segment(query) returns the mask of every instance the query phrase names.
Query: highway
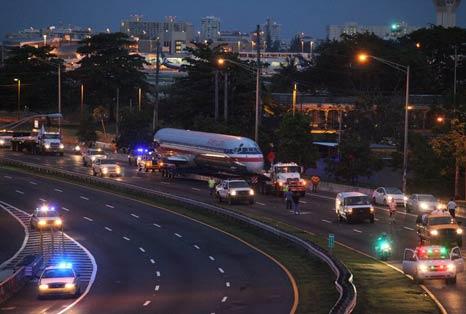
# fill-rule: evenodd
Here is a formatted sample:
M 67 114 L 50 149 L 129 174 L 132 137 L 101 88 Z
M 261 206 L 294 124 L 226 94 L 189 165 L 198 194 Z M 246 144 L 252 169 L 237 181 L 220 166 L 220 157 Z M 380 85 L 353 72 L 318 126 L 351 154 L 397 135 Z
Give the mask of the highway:
M 15 254 L 21 246 L 25 237 L 25 233 L 23 228 L 19 222 L 11 215 L 7 212 L 3 210 L 0 210 L 0 228 L 2 236 L 0 238 L 0 266 Z M 0 185 L 0 189 L 4 189 L 5 187 Z
M 289 313 L 295 298 L 289 277 L 275 262 L 247 245 L 217 230 L 159 208 L 115 195 L 71 184 L 6 170 L 0 170 L 0 200 L 28 212 L 44 201 L 55 204 L 64 216 L 65 232 L 75 239 L 92 253 L 98 265 L 97 276 L 89 294 L 75 306 L 76 313 L 230 313 L 236 312 L 259 313 Z M 0 312 L 11 313 L 55 313 L 71 303 L 73 299 L 45 300 L 36 300 L 33 282 L 24 291 L 0 306 Z M 68 156 L 63 161 L 75 160 Z M 53 161 L 55 157 L 43 159 Z
M 336 240 L 350 247 L 370 255 L 374 255 L 371 248 L 374 240 L 381 232 L 391 233 L 395 243 L 394 254 L 391 264 L 401 268 L 401 261 L 404 248 L 414 248 L 417 244 L 417 236 L 415 230 L 415 215 L 399 213 L 397 217 L 397 225 L 391 226 L 388 222 L 388 214 L 385 208 L 376 208 L 376 220 L 375 224 L 364 223 L 360 224 L 349 224 L 337 222 L 334 210 L 334 194 L 321 192 L 316 195 L 307 195 L 301 202 L 302 215 L 297 216 L 285 210 L 284 202 L 276 197 L 257 195 L 255 204 L 251 206 L 245 205 L 223 206 L 260 216 L 269 217 L 288 223 L 307 231 L 325 236 L 331 233 L 335 234 Z M 125 167 L 125 177 L 109 180 L 117 180 L 143 187 L 201 200 L 207 203 L 215 203 L 208 194 L 207 184 L 202 182 L 181 179 L 177 179 L 173 182 L 165 182 L 158 174 L 148 173 L 138 173 L 136 169 L 122 162 Z M 442 281 L 429 281 L 425 283 L 447 310 L 451 314 L 461 314 L 466 312 L 466 277 L 464 273 L 459 275 L 456 286 L 448 286 Z M 90 169 L 82 166 L 81 156 L 67 155 L 63 158 L 49 156 L 45 157 L 28 155 L 9 152 L 4 156 L 13 156 L 17 159 L 49 166 L 58 167 L 71 171 L 91 174 Z M 466 255 L 464 249 L 462 255 Z

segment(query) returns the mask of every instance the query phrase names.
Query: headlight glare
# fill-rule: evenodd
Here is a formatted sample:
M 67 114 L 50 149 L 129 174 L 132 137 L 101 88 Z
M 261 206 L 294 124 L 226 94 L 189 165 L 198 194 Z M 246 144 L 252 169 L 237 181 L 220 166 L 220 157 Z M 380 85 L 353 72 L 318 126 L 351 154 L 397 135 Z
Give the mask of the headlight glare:
M 64 149 L 64 144 L 60 143 L 59 146 L 60 149 Z
M 230 194 L 233 196 L 236 196 L 237 192 L 234 190 L 232 191 L 231 192 Z
M 431 230 L 430 233 L 432 236 L 437 236 L 439 234 L 438 230 Z
M 46 221 L 44 220 L 39 220 L 38 223 L 39 226 L 45 226 L 46 225 Z
M 457 235 L 458 234 L 459 235 L 463 234 L 463 229 L 459 228 L 456 230 Z
M 49 288 L 47 284 L 40 284 L 39 287 L 40 290 L 45 290 Z
M 418 267 L 419 272 L 427 272 L 428 270 L 428 269 L 427 265 L 424 264 L 420 264 Z
M 73 289 L 75 286 L 75 284 L 73 283 L 66 283 L 65 285 L 65 289 Z
M 255 194 L 253 189 L 250 189 L 249 194 L 252 196 Z
M 454 271 L 456 270 L 456 266 L 452 263 L 448 263 L 450 264 L 447 264 L 447 270 L 450 271 Z

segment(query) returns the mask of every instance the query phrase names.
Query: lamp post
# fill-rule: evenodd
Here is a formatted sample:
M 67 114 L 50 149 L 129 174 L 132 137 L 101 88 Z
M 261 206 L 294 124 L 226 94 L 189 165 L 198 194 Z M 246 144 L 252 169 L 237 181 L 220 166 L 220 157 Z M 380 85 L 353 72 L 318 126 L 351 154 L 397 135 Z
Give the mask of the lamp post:
M 404 140 L 403 157 L 402 180 L 402 189 L 403 193 L 406 193 L 407 178 L 408 148 L 408 113 L 410 108 L 409 104 L 410 74 L 410 66 L 403 65 L 390 61 L 364 53 L 360 53 L 357 57 L 360 63 L 365 63 L 372 59 L 378 61 L 395 69 L 406 74 L 406 82 L 405 101 L 404 112 L 405 110 L 404 125 Z
M 21 96 L 21 80 L 17 78 L 15 78 L 14 81 L 17 82 L 17 119 L 20 120 L 20 110 Z
M 81 84 L 80 87 L 80 117 L 82 121 L 84 117 L 83 113 L 84 115 L 84 84 Z

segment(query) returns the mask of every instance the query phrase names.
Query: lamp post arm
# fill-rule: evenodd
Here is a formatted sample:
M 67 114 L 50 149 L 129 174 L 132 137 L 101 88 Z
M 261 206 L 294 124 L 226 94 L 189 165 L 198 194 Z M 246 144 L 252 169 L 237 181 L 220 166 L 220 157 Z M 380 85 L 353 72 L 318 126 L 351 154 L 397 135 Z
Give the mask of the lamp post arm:
M 383 59 L 378 57 L 372 56 L 369 57 L 371 58 L 389 66 L 399 71 L 406 73 L 408 67 L 394 62 Z

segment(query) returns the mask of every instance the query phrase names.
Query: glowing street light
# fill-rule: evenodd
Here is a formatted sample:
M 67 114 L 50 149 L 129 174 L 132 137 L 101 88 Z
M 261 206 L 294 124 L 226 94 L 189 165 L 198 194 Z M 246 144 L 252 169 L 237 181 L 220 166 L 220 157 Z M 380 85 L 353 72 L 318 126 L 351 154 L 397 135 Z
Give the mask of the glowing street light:
M 444 123 L 445 119 L 443 116 L 439 116 L 436 118 L 436 122 L 439 123 Z
M 421 48 L 421 44 L 422 43 L 418 42 L 415 44 L 416 48 L 419 48 L 417 49 Z
M 217 61 L 217 62 L 219 66 L 223 66 L 225 62 L 225 59 L 221 58 L 220 57 Z
M 362 63 L 366 63 L 368 60 L 369 59 L 369 55 L 368 55 L 365 53 L 359 53 L 357 57 L 359 62 Z
M 20 112 L 21 94 L 21 80 L 17 78 L 14 78 L 14 81 L 17 82 L 17 115 L 18 121 L 20 118 Z

